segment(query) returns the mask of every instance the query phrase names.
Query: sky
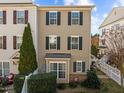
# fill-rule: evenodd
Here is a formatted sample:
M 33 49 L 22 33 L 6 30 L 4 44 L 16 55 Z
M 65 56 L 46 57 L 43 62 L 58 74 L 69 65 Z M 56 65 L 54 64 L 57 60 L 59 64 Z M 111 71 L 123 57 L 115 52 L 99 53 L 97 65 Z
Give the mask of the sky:
M 48 5 L 52 6 L 56 5 L 54 6 L 60 5 L 64 6 L 65 5 L 95 5 L 95 8 L 93 9 L 91 18 L 92 20 L 91 25 L 92 23 L 91 28 L 91 32 L 93 35 L 97 33 L 99 33 L 99 29 L 98 29 L 100 25 L 104 20 L 107 16 L 112 10 L 114 7 L 124 6 L 124 0 L 33 0 L 35 4 L 36 4 L 40 6 L 48 6 Z

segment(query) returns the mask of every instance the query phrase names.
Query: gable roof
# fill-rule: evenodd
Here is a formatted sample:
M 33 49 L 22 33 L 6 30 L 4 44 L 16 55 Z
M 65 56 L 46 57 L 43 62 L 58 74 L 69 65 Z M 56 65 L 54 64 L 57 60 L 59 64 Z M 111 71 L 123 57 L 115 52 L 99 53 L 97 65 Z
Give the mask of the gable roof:
M 112 9 L 112 10 L 105 19 L 102 23 L 99 28 L 101 28 L 107 25 L 119 20 L 124 18 L 124 7 L 116 7 Z
M 32 3 L 34 1 L 30 0 L 0 0 L 0 4 L 3 3 L 7 3 L 5 4 L 12 3 Z

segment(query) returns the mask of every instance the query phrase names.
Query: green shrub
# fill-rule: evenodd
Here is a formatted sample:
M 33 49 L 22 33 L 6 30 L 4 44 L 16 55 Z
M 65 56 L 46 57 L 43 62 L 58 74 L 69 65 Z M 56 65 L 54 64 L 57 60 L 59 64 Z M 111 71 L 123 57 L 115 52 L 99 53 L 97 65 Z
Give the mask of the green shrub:
M 19 61 L 19 65 L 18 69 L 20 74 L 26 75 L 30 75 L 29 74 L 34 72 L 35 69 L 36 71 L 37 65 L 36 56 L 36 52 L 34 47 L 32 35 L 31 30 L 30 24 L 28 24 L 25 28 L 24 30 L 22 44 L 20 48 L 20 54 Z
M 2 80 L 2 87 L 7 87 L 8 83 L 8 78 L 4 77 Z
M 93 70 L 89 70 L 87 73 L 87 79 L 83 82 L 81 82 L 81 86 L 84 86 L 90 88 L 99 89 L 101 85 L 101 82 L 96 73 L 97 72 Z
M 70 88 L 76 88 L 77 87 L 77 83 L 75 82 L 70 82 L 69 85 Z
M 28 80 L 28 92 L 31 93 L 55 93 L 56 91 L 56 75 L 52 73 L 46 73 L 46 74 L 32 75 Z
M 15 93 L 21 93 L 22 89 L 24 83 L 25 77 L 24 75 L 16 75 L 14 79 L 14 89 Z
M 66 88 L 66 84 L 60 83 L 61 84 L 57 84 L 57 88 L 61 90 L 67 89 Z

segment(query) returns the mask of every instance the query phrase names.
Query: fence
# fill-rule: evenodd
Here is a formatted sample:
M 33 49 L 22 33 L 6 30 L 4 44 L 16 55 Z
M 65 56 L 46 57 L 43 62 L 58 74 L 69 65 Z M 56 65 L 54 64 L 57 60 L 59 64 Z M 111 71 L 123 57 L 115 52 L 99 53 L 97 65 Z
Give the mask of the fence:
M 109 65 L 105 62 L 101 62 L 101 60 L 97 65 L 98 69 L 99 69 L 103 72 L 110 78 L 116 82 L 120 85 L 121 85 L 121 80 L 120 71 L 116 68 L 113 67 Z M 124 81 L 124 80 L 123 79 L 123 81 Z

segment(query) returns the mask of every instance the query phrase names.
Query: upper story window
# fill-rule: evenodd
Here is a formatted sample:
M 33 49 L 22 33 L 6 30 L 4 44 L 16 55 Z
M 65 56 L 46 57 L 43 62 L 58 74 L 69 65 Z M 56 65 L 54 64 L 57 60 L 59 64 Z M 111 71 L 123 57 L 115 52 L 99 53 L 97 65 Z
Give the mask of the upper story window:
M 57 24 L 57 12 L 49 12 L 49 24 L 53 25 L 56 24 Z
M 77 50 L 82 50 L 82 37 L 78 36 L 70 36 L 72 37 L 68 37 L 68 50 L 74 49 Z
M 26 11 L 13 11 L 13 23 L 16 24 L 27 24 L 28 22 L 28 10 L 24 10 Z
M 53 36 L 47 36 L 46 39 L 46 47 L 47 51 L 49 49 L 55 49 L 60 50 L 60 37 L 58 36 L 51 35 Z
M 56 36 L 52 36 L 50 37 L 49 38 L 49 48 L 52 49 L 57 49 L 57 37 Z
M 72 12 L 68 12 L 68 25 L 83 25 L 83 12 L 77 11 L 70 11 Z
M 3 11 L 0 11 L 0 24 L 3 24 Z
M 48 11 L 50 12 L 46 12 L 46 25 L 60 25 L 61 21 L 61 13 L 56 11 Z
M 23 11 L 17 11 L 17 24 L 24 24 L 25 22 L 25 12 Z
M 71 49 L 79 49 L 79 37 L 71 37 Z
M 13 49 L 20 49 L 22 42 L 22 36 L 13 36 Z
M 74 25 L 78 25 L 80 21 L 80 12 L 76 11 L 78 12 L 74 11 L 76 12 L 71 12 L 71 21 L 72 23 L 70 24 Z

